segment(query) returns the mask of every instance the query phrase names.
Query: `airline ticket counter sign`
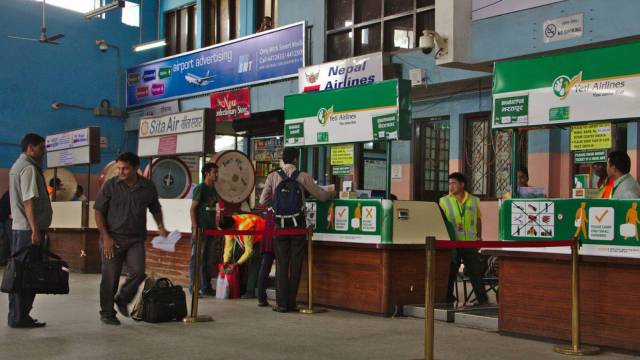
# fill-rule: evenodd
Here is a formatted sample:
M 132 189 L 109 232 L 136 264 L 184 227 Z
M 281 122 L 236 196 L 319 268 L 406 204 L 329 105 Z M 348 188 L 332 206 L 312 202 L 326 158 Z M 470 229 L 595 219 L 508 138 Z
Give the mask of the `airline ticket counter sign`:
M 202 153 L 214 153 L 215 110 L 209 109 L 199 109 L 168 115 L 142 118 L 140 122 L 138 146 L 138 155 L 142 157 Z
M 640 258 L 640 220 L 637 200 L 581 199 L 513 199 L 503 202 L 500 209 L 499 228 L 499 239 L 504 240 L 517 241 L 546 240 L 569 240 L 576 236 L 581 240 L 583 245 L 580 251 L 582 255 L 592 255 L 633 258 Z M 569 249 L 553 248 L 541 248 L 533 251 L 562 252 L 567 253 Z
M 100 162 L 100 127 L 88 127 L 54 134 L 46 136 L 45 142 L 47 162 L 47 167 L 52 168 L 76 165 L 93 164 Z
M 378 52 L 361 56 L 300 68 L 298 72 L 299 93 L 316 91 L 333 90 L 347 87 L 371 84 L 382 81 L 383 77 L 383 64 L 382 53 Z
M 410 97 L 410 85 L 408 81 L 395 79 L 368 85 L 286 96 L 284 101 L 285 109 L 285 146 L 305 146 L 393 140 L 409 140 L 411 136 L 410 121 L 411 108 Z
M 640 41 L 625 44 L 582 50 L 537 58 L 499 62 L 495 64 L 493 92 L 493 129 L 524 127 L 551 126 L 610 120 L 622 120 L 640 117 L 640 109 L 637 105 L 640 100 L 640 62 L 636 61 L 640 54 Z

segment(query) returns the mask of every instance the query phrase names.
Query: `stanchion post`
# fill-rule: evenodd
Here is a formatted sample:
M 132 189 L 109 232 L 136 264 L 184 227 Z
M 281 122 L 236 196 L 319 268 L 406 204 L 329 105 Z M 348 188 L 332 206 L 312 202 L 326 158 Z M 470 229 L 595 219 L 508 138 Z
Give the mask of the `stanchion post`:
M 322 313 L 327 312 L 327 309 L 321 308 L 314 308 L 313 303 L 313 246 L 312 239 L 313 235 L 311 226 L 307 230 L 307 242 L 308 246 L 307 257 L 308 261 L 307 265 L 308 269 L 308 295 L 307 308 L 302 308 L 298 311 L 303 314 L 311 314 Z
M 586 346 L 581 346 L 580 341 L 580 324 L 579 271 L 579 239 L 574 239 L 574 242 L 571 247 L 572 275 L 571 293 L 572 299 L 572 310 L 571 333 L 571 346 L 563 346 L 559 345 L 554 347 L 554 351 L 561 354 L 578 356 L 595 355 L 599 353 L 600 349 L 596 347 Z
M 201 259 L 201 238 L 202 230 L 199 226 L 196 229 L 194 265 L 194 275 L 192 287 L 193 293 L 192 292 L 191 312 L 190 316 L 183 319 L 183 323 L 189 323 L 204 322 L 213 321 L 212 316 L 204 315 L 198 316 L 198 307 L 200 287 Z
M 434 360 L 434 313 L 435 291 L 435 237 L 426 237 L 425 242 L 426 259 L 425 278 L 425 331 L 424 354 L 424 360 Z

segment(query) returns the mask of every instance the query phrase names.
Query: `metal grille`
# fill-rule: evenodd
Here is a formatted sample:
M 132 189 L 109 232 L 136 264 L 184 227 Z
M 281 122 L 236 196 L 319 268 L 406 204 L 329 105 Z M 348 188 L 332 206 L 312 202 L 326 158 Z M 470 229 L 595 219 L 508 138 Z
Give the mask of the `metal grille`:
M 512 156 L 511 152 L 512 142 L 512 131 L 491 131 L 489 117 L 473 117 L 466 120 L 467 127 L 465 145 L 465 162 L 464 166 L 470 182 L 467 187 L 474 194 L 485 197 L 497 197 L 511 190 L 511 176 Z M 521 134 L 519 141 L 519 161 L 521 166 L 525 166 L 527 157 L 527 143 L 526 134 Z
M 450 134 L 448 120 L 443 121 L 433 121 L 424 127 L 425 144 L 423 157 L 424 161 L 424 191 L 446 192 L 448 185 L 449 159 L 449 140 Z

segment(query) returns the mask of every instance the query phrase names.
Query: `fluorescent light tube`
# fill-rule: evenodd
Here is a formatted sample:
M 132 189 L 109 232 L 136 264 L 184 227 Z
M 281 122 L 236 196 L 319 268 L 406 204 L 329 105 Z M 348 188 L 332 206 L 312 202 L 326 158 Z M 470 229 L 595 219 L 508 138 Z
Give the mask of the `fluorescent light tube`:
M 119 7 L 123 8 L 125 5 L 125 1 L 123 0 L 118 0 L 110 3 L 104 6 L 95 9 L 84 14 L 85 19 L 90 19 L 96 16 L 98 16 L 110 11 Z
M 133 45 L 133 50 L 137 52 L 146 50 L 158 47 L 161 47 L 166 45 L 166 43 L 165 39 L 158 39 L 160 40 L 156 40 L 144 43 L 138 44 L 134 46 Z

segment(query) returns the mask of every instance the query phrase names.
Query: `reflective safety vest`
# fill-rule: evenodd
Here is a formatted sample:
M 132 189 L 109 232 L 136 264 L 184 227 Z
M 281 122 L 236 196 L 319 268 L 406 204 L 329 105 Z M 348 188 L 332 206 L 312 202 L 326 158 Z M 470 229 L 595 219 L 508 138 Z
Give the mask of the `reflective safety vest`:
M 447 220 L 452 226 L 455 236 L 455 240 L 464 241 L 470 241 L 477 240 L 477 221 L 479 218 L 479 209 L 480 201 L 477 197 L 467 193 L 466 192 L 464 201 L 461 205 L 454 195 L 450 194 L 442 197 L 439 202 L 439 205 L 443 211 Z

